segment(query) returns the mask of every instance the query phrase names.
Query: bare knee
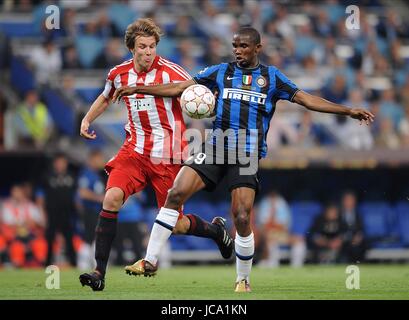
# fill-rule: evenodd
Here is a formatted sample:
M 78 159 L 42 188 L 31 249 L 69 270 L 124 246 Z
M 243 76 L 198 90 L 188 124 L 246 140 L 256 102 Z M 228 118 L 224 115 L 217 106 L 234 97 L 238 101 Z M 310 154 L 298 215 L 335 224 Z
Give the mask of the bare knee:
M 108 190 L 105 195 L 103 203 L 103 208 L 107 210 L 115 211 L 119 211 L 123 203 L 124 196 L 124 192 L 119 188 L 115 187 Z
M 244 206 L 238 206 L 232 210 L 234 222 L 237 231 L 240 236 L 246 236 L 250 234 L 251 232 L 250 220 L 250 216 L 251 208 L 248 208 Z
M 169 189 L 165 205 L 166 208 L 177 210 L 182 206 L 185 193 L 179 188 L 174 186 L 170 189 Z

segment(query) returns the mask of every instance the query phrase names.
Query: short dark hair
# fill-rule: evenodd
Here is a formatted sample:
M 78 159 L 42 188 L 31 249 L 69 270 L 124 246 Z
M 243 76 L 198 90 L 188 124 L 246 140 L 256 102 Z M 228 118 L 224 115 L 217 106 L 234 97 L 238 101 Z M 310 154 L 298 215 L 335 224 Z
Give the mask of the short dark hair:
M 256 45 L 261 43 L 261 38 L 260 34 L 255 28 L 251 27 L 242 27 L 238 30 L 237 34 L 242 35 L 247 35 L 249 36 L 251 41 Z

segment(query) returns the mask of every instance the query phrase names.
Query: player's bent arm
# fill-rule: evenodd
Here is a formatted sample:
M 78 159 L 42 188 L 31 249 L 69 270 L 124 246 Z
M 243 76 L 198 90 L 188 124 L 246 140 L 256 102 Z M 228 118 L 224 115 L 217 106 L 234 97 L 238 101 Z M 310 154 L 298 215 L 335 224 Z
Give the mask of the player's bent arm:
M 106 110 L 109 104 L 109 100 L 102 94 L 101 93 L 95 101 L 94 101 L 86 115 L 85 115 L 83 120 L 85 120 L 91 123 Z
M 147 86 L 124 87 L 118 88 L 115 92 L 113 96 L 113 101 L 119 101 L 122 97 L 131 95 L 136 94 L 145 94 L 149 95 L 167 97 L 171 97 L 180 96 L 186 88 L 196 83 L 193 79 L 184 81 L 175 83 L 163 84 L 159 85 Z
M 94 101 L 89 110 L 82 120 L 81 124 L 80 135 L 88 139 L 95 139 L 96 137 L 95 132 L 93 132 L 89 133 L 88 130 L 91 123 L 106 110 L 109 104 L 109 100 L 102 94 L 101 93 L 95 101 Z

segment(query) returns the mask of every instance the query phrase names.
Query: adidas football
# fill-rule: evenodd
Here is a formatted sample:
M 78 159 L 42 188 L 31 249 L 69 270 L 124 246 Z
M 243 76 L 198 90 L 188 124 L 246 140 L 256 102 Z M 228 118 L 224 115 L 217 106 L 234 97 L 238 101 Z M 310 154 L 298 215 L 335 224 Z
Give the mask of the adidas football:
M 185 89 L 181 96 L 180 102 L 183 110 L 188 116 L 195 119 L 199 119 L 211 117 L 213 113 L 215 105 L 215 98 L 212 92 L 205 86 L 198 84 L 194 84 Z

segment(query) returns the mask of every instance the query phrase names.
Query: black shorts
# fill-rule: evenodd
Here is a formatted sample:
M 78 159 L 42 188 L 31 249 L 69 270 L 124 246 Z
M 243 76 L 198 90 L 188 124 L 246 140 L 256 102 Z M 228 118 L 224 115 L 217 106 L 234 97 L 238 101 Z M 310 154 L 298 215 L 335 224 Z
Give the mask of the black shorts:
M 224 177 L 226 176 L 229 192 L 238 187 L 248 187 L 254 189 L 258 193 L 260 188 L 258 174 L 258 165 L 259 159 L 254 159 L 250 162 L 250 157 L 239 159 L 233 163 L 233 161 L 228 162 L 225 156 L 222 161 L 219 157 L 219 159 L 206 149 L 203 143 L 201 150 L 193 154 L 183 165 L 188 166 L 193 169 L 199 174 L 206 186 L 205 190 L 210 191 L 214 190 Z

